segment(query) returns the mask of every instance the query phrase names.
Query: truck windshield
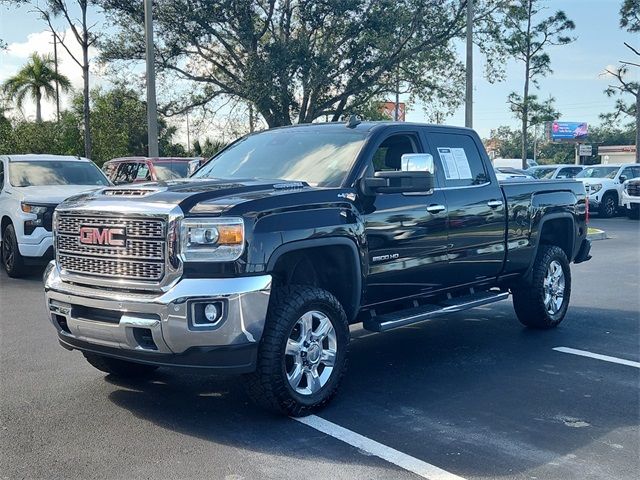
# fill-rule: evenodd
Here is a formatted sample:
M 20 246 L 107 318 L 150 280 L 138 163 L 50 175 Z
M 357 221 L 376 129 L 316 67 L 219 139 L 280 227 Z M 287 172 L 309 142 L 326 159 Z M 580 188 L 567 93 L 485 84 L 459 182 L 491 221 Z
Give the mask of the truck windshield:
M 228 148 L 215 157 L 194 174 L 194 178 L 243 179 L 250 178 L 304 181 L 314 186 L 329 187 L 339 186 L 351 168 L 366 138 L 366 132 L 347 129 L 303 127 L 268 131 L 245 137 Z
M 89 185 L 108 186 L 109 182 L 96 165 L 91 162 L 83 161 L 70 161 L 15 161 L 9 162 L 9 177 L 11 185 L 15 187 L 43 186 L 52 185 Z
M 536 167 L 530 170 L 532 176 L 537 179 L 550 179 L 553 175 L 557 168 L 553 167 L 549 168 L 544 168 Z
M 619 167 L 608 166 L 599 166 L 597 167 L 592 167 L 586 168 L 575 177 L 577 178 L 607 178 L 614 179 Z
M 189 162 L 181 161 L 174 161 L 172 162 L 158 162 L 154 164 L 157 180 L 164 181 L 188 177 L 189 173 Z

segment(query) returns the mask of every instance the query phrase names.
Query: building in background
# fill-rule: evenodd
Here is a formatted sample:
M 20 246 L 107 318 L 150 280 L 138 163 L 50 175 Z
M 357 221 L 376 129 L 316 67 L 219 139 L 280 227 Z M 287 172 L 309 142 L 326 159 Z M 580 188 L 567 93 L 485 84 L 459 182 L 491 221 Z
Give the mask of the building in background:
M 635 163 L 636 145 L 615 145 L 611 146 L 598 146 L 598 154 L 600 157 L 601 164 L 616 164 Z

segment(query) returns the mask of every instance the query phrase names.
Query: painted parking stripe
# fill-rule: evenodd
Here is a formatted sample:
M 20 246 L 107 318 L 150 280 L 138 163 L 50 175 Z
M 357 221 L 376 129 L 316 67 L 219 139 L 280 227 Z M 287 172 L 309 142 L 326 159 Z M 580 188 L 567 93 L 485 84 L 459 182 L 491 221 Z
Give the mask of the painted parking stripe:
M 587 351 L 575 349 L 567 347 L 554 347 L 553 350 L 564 353 L 587 357 L 609 362 L 633 367 L 640 368 L 640 362 L 633 361 L 610 356 L 594 353 Z
M 367 453 L 378 457 L 401 468 L 416 474 L 424 478 L 432 480 L 464 480 L 463 478 L 418 459 L 410 456 L 324 419 L 314 415 L 293 419 L 297 421 L 359 449 Z

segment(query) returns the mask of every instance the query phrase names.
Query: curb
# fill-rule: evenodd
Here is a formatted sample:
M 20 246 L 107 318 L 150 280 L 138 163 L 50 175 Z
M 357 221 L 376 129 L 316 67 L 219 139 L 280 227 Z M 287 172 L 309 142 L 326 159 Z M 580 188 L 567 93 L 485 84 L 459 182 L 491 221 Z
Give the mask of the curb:
M 588 234 L 587 237 L 588 239 L 594 241 L 599 240 L 603 240 L 608 238 L 606 232 L 606 231 L 598 229 L 593 228 L 589 228 Z

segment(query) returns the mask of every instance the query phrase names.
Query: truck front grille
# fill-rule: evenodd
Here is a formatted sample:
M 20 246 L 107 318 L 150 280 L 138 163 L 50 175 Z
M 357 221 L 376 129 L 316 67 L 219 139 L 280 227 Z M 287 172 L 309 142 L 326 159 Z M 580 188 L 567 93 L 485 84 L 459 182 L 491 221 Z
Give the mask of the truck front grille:
M 634 182 L 630 182 L 627 186 L 627 191 L 628 195 L 637 197 L 640 196 L 640 182 L 636 181 L 632 181 Z
M 147 281 L 157 283 L 163 279 L 165 272 L 166 241 L 165 237 L 166 221 L 156 218 L 126 218 L 107 216 L 87 216 L 59 214 L 56 223 L 56 254 L 59 265 L 62 270 L 69 273 L 83 276 L 83 278 L 104 277 Z M 112 246 L 104 232 L 117 228 L 118 235 Z M 84 238 L 80 232 L 83 228 L 95 236 Z

